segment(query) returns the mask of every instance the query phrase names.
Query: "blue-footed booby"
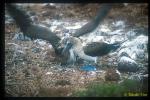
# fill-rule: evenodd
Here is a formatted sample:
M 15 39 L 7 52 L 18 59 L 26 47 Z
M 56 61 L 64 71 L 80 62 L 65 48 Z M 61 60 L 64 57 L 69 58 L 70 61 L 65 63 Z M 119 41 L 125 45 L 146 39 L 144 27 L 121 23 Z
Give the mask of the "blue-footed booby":
M 75 56 L 77 56 L 82 59 L 86 61 L 91 61 L 97 63 L 97 57 L 99 56 L 103 56 L 109 53 L 110 52 L 115 50 L 119 48 L 121 44 L 122 43 L 116 43 L 110 44 L 103 42 L 93 42 L 89 43 L 85 46 L 82 46 L 82 42 L 79 38 L 71 36 L 69 37 L 64 38 L 65 44 L 66 42 L 64 49 L 62 50 L 62 54 L 63 54 L 67 51 L 71 49 L 73 50 Z

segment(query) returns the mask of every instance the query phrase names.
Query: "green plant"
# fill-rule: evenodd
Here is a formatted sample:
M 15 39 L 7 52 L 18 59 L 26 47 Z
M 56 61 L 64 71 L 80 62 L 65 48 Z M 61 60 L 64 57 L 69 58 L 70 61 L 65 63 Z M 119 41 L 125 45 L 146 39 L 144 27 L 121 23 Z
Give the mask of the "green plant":
M 102 84 L 98 83 L 100 84 L 96 83 L 90 84 L 89 85 L 85 90 L 78 90 L 74 92 L 72 96 L 87 96 L 94 97 L 92 96 L 96 97 L 94 96 L 107 97 L 117 97 L 124 96 L 125 93 L 129 93 L 130 92 L 134 93 L 138 93 L 142 92 L 140 88 L 139 90 L 140 86 L 139 88 L 140 83 L 137 82 L 132 80 L 124 80 L 123 82 L 119 84 L 117 83 L 100 83 Z
M 125 88 L 127 92 L 143 92 L 142 89 L 141 85 L 143 85 L 138 81 L 127 79 L 125 81 L 124 79 L 124 83 L 123 81 L 120 85 L 124 87 Z
M 74 96 L 99 96 L 103 97 L 112 96 L 122 96 L 122 95 L 124 91 L 124 87 L 121 86 L 116 84 L 107 84 L 101 83 L 103 84 L 97 84 L 89 85 L 86 90 L 82 91 L 76 91 L 74 94 Z

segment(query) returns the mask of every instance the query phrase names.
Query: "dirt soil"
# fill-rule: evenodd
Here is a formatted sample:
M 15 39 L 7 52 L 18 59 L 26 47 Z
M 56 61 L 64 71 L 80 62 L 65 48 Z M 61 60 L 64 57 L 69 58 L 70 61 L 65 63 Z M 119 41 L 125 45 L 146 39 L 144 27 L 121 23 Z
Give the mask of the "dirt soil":
M 64 67 L 60 66 L 60 62 L 58 61 L 53 49 L 51 46 L 51 44 L 45 41 L 46 44 L 41 46 L 36 42 L 34 40 L 30 41 L 24 41 L 13 39 L 16 33 L 20 31 L 14 22 L 13 23 L 5 24 L 5 90 L 7 96 L 39 96 L 71 96 L 74 91 L 84 89 L 88 84 L 92 82 L 96 82 L 100 83 L 107 82 L 105 79 L 106 71 L 108 71 L 104 69 L 96 73 L 94 76 L 88 77 L 88 74 L 92 74 L 78 70 L 80 66 L 74 65 L 76 66 Z M 57 20 L 61 21 L 66 20 L 71 20 L 70 26 L 74 21 L 82 22 L 86 20 L 88 21 L 95 16 L 98 9 L 101 4 L 54 4 L 47 5 L 35 4 L 31 6 L 29 5 L 24 7 L 26 10 L 31 12 L 31 14 L 36 15 L 35 19 L 35 23 L 42 23 L 48 25 L 43 22 L 47 19 L 52 20 Z M 120 19 L 126 21 L 130 25 L 134 27 L 143 27 L 148 28 L 148 11 L 147 4 L 128 4 L 126 7 L 122 4 L 115 4 L 111 11 L 105 19 L 105 20 L 110 19 L 113 21 Z M 59 32 L 57 27 L 54 32 L 61 36 L 62 33 L 60 31 L 64 30 L 64 26 L 59 26 Z M 34 48 L 39 48 L 39 52 L 33 52 Z M 129 75 L 124 74 L 127 76 Z

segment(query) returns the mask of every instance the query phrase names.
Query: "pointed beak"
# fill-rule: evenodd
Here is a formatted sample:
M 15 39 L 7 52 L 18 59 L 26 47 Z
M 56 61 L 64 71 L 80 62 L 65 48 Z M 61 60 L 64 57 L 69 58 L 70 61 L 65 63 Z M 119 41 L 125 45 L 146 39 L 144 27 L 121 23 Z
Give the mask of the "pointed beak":
M 66 43 L 66 44 L 62 52 L 62 55 L 66 53 L 65 52 L 69 51 L 69 49 L 74 45 L 71 43 Z

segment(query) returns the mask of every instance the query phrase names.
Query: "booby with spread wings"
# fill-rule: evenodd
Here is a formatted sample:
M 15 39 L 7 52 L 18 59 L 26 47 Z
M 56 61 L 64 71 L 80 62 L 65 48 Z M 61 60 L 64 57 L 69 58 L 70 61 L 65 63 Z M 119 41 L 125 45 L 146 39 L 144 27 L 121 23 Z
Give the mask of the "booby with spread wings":
M 106 4 L 102 5 L 102 7 L 99 11 L 97 16 L 96 16 L 94 20 L 91 21 L 79 29 L 77 30 L 79 31 L 75 32 L 76 33 L 72 35 L 75 37 L 68 38 L 68 40 L 66 41 L 70 42 L 70 45 L 71 50 L 68 48 L 69 42 L 64 49 L 60 47 L 61 44 L 60 40 L 61 40 L 56 34 L 52 32 L 46 27 L 44 27 L 38 24 L 36 24 L 31 20 L 29 15 L 22 9 L 21 9 L 14 4 L 6 4 L 6 7 L 9 13 L 13 18 L 16 22 L 16 23 L 20 28 L 23 33 L 27 36 L 36 39 L 41 39 L 49 41 L 52 45 L 54 49 L 56 54 L 61 55 L 62 49 L 64 54 L 65 51 L 66 53 L 67 47 L 69 51 L 69 55 L 76 56 L 76 55 L 83 59 L 87 60 L 88 61 L 94 61 L 96 64 L 96 57 L 93 57 L 97 55 L 97 53 L 96 52 L 95 54 L 95 49 L 92 50 L 91 46 L 95 45 L 95 43 L 90 43 L 92 44 L 88 45 L 85 47 L 80 46 L 81 44 L 81 43 L 80 39 L 77 38 L 75 38 L 88 33 L 92 31 L 97 27 L 99 23 L 106 15 L 109 11 L 111 7 L 109 4 Z M 75 61 L 75 58 L 70 56 L 69 59 L 74 59 L 71 61 Z M 107 47 L 107 44 L 104 44 L 102 45 Z M 101 49 L 100 51 L 102 52 Z M 100 45 L 99 43 L 98 45 Z

